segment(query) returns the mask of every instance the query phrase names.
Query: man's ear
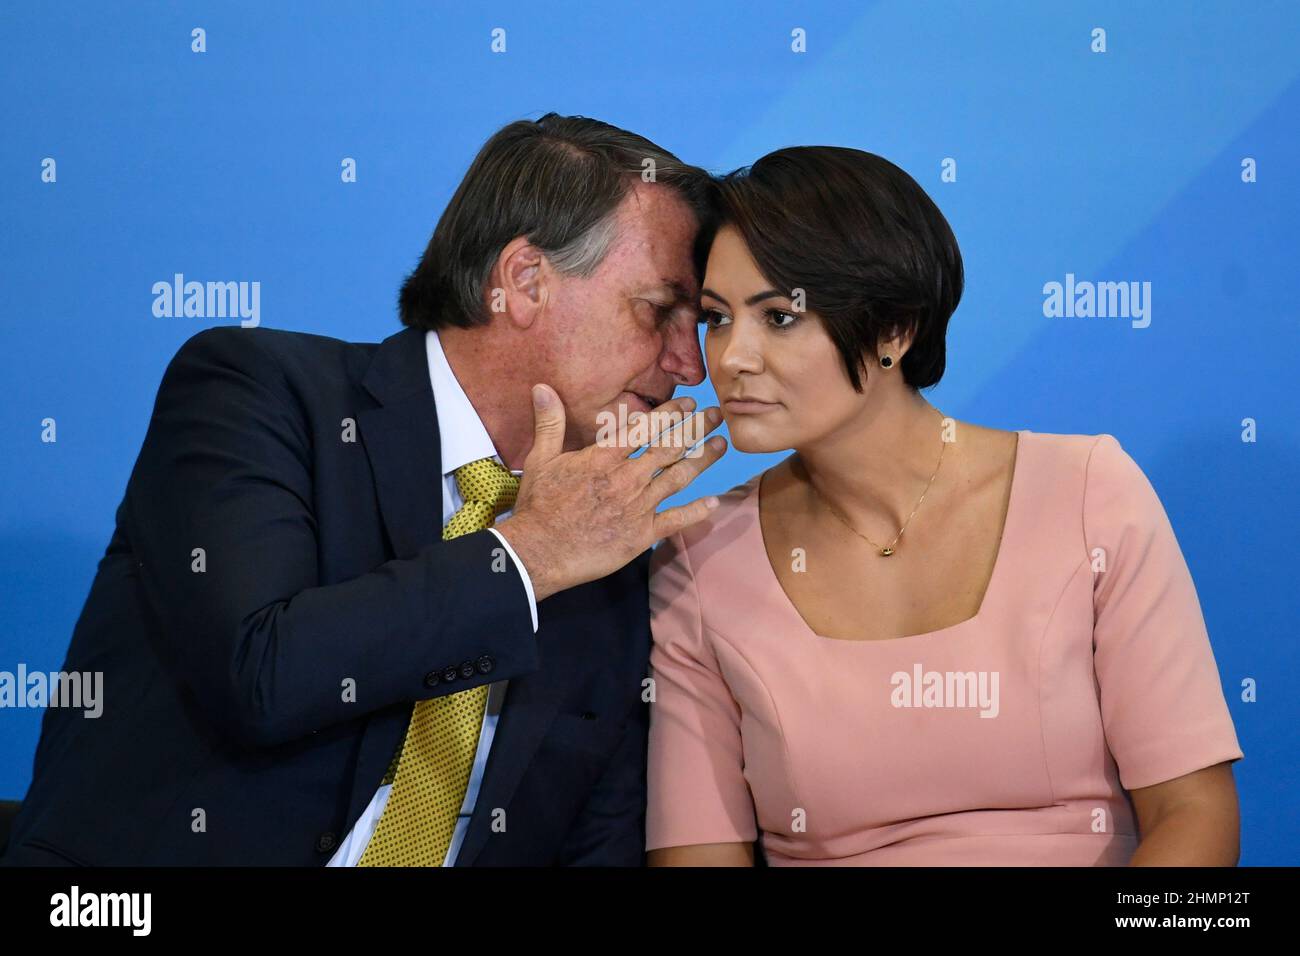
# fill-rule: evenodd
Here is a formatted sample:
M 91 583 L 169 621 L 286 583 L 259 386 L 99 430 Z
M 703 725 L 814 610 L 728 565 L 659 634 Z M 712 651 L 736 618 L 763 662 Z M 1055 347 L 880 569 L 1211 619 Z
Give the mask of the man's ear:
M 485 291 L 485 307 L 490 315 L 503 315 L 519 329 L 529 328 L 545 308 L 549 297 L 549 285 L 553 275 L 545 255 L 523 235 L 511 240 L 502 250 L 491 272 L 489 286 Z

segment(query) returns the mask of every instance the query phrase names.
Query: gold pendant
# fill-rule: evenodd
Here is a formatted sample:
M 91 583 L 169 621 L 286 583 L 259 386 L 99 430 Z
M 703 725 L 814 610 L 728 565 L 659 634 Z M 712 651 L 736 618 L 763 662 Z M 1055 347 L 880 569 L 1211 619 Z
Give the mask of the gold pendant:
M 886 547 L 880 552 L 882 556 L 888 556 L 894 554 L 894 549 Z

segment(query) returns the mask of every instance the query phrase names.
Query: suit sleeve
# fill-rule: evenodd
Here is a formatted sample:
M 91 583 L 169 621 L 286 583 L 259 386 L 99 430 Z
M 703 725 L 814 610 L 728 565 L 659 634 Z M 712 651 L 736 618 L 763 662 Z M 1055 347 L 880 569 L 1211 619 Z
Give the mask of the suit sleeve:
M 1106 739 L 1125 789 L 1143 788 L 1243 756 L 1228 709 L 1193 580 L 1165 511 L 1147 477 L 1112 435 L 1101 435 L 1093 447 L 1087 467 L 1084 513 L 1085 538 L 1094 570 L 1094 663 Z
M 152 418 L 126 494 L 128 538 L 138 560 L 139 584 L 156 618 L 162 653 L 195 703 L 227 737 L 247 746 L 274 746 L 399 702 L 428 698 L 532 672 L 540 666 L 536 639 L 530 628 L 528 599 L 518 577 L 492 571 L 498 539 L 486 530 L 430 544 L 412 558 L 389 561 L 352 580 L 324 585 L 319 581 L 311 445 L 308 422 L 280 368 L 245 330 L 222 327 L 203 331 L 183 344 L 163 375 Z M 425 676 L 488 653 L 495 660 L 491 671 L 449 682 Z

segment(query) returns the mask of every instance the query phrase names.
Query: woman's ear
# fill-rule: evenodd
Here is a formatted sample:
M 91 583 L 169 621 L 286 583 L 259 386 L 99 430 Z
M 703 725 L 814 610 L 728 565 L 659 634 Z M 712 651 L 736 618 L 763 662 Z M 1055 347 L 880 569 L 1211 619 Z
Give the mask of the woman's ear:
M 886 339 L 882 339 L 877 346 L 877 357 L 888 355 L 892 357 L 894 366 L 897 366 L 910 348 L 915 336 L 914 330 L 904 330 Z

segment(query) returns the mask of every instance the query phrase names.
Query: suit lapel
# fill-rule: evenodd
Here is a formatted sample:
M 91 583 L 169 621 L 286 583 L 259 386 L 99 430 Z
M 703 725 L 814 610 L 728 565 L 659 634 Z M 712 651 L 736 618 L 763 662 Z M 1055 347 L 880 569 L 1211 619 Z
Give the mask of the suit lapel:
M 504 701 L 478 795 L 464 839 L 455 861 L 455 866 L 472 866 L 490 834 L 496 809 L 506 807 L 558 709 L 561 683 L 555 679 L 545 680 L 535 676 L 511 680 L 507 687 Z M 538 638 L 542 639 L 540 616 Z
M 383 340 L 361 382 L 379 406 L 358 412 L 357 423 L 370 463 L 383 521 L 396 558 L 413 558 L 425 546 L 442 540 L 442 452 L 423 330 L 407 328 Z M 507 807 L 559 707 L 563 683 L 538 673 L 511 680 L 507 687 L 477 799 L 455 866 L 472 866 L 490 835 L 494 809 Z M 411 718 L 411 704 L 400 704 L 371 715 L 362 738 L 346 823 L 352 827 L 372 797 Z M 548 617 L 561 623 L 573 613 L 590 620 L 593 614 L 609 613 L 598 603 L 591 607 L 589 585 L 556 594 L 547 603 Z M 543 623 L 538 626 L 538 640 L 550 640 L 552 676 L 563 665 L 558 644 L 563 635 L 542 636 Z
M 397 559 L 411 559 L 424 546 L 442 539 L 442 471 L 438 423 L 430 379 L 423 330 L 409 328 L 386 339 L 379 348 L 363 380 L 364 387 L 379 403 L 379 407 L 360 411 L 358 419 L 359 430 L 370 461 L 382 517 Z
M 385 339 L 376 351 L 361 383 L 379 406 L 358 412 L 358 429 L 370 463 L 383 523 L 396 558 L 411 559 L 426 545 L 441 540 L 441 458 L 437 416 L 430 382 L 423 330 L 408 328 Z M 351 828 L 371 799 L 407 729 L 412 706 L 404 702 L 371 714 L 363 732 L 349 804 L 347 824 Z
M 588 583 L 556 593 L 539 606 L 538 640 L 546 647 L 546 671 L 510 680 L 480 791 L 455 866 L 473 866 L 493 834 L 494 811 L 509 805 L 544 736 L 550 730 L 564 697 L 573 690 L 562 678 L 573 666 L 582 667 L 591 654 L 583 642 L 592 634 L 611 634 L 630 627 L 625 611 L 609 599 L 610 593 L 624 593 L 644 579 L 649 559 L 648 552 L 606 580 Z
M 442 540 L 442 484 L 441 447 L 423 330 L 407 328 L 382 341 L 361 383 L 380 405 L 358 413 L 358 428 L 371 465 L 382 518 L 396 558 L 411 559 L 426 545 Z M 521 679 L 509 683 L 468 832 L 455 864 L 472 865 L 491 826 L 493 808 L 506 806 L 558 708 L 558 682 Z M 348 826 L 354 825 L 382 777 L 407 727 L 412 706 L 404 703 L 371 715 L 364 732 L 348 812 Z

